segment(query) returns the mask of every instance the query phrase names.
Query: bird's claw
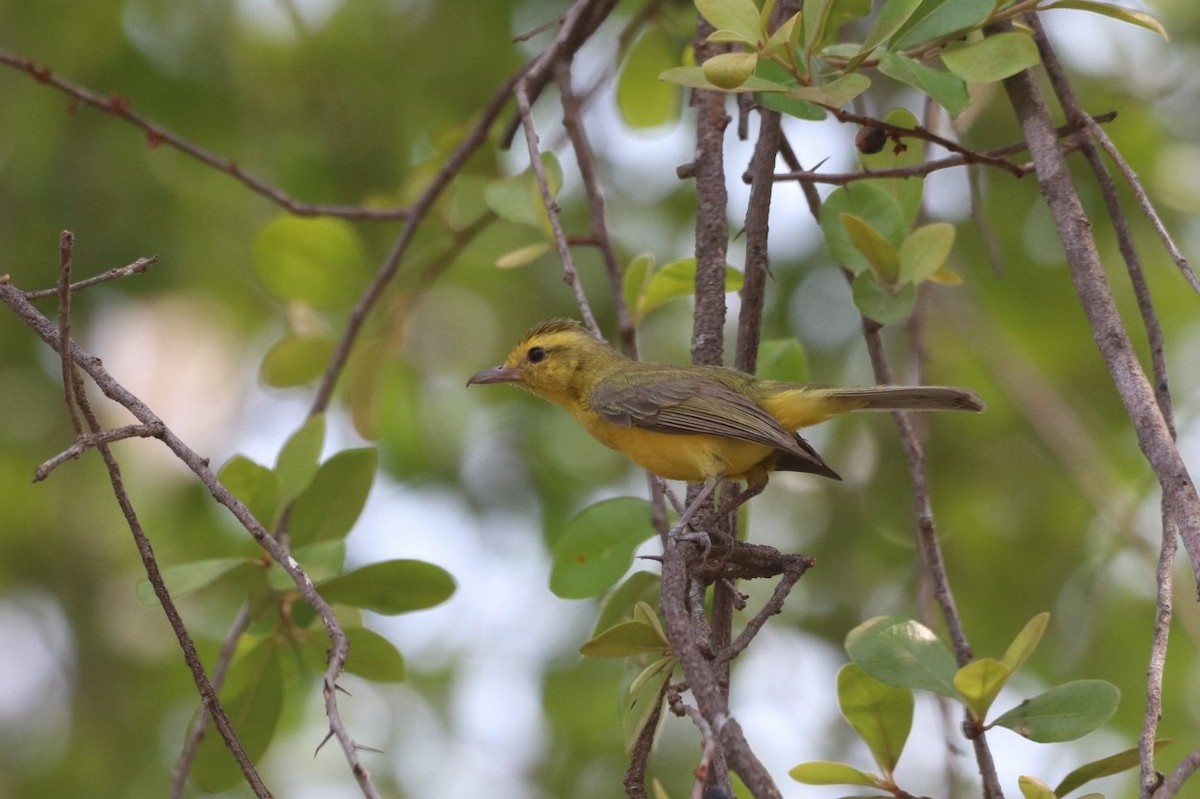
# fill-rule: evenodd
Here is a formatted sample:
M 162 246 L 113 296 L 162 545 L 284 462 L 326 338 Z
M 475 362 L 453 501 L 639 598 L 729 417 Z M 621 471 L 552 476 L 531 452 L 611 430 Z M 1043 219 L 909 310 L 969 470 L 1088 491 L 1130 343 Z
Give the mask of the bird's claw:
M 686 530 L 681 528 L 671 530 L 671 536 L 674 540 L 691 542 L 699 545 L 701 549 L 701 561 L 706 560 L 712 549 L 712 536 L 707 532 L 700 530 Z

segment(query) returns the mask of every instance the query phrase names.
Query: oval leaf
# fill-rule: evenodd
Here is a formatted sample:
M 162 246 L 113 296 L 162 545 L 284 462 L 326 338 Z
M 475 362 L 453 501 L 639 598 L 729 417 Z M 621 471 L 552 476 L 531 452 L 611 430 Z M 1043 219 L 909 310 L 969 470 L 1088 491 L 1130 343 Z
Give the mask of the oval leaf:
M 679 62 L 679 55 L 670 37 L 661 25 L 652 25 L 642 34 L 633 45 L 621 68 L 617 79 L 616 96 L 617 106 L 624 122 L 634 129 L 648 129 L 674 122 L 679 118 L 682 106 L 682 93 L 675 85 L 654 79 L 660 74 Z
M 1139 766 L 1139 749 L 1131 748 L 1121 752 L 1083 765 L 1069 773 L 1054 789 L 1054 793 L 1059 796 L 1064 796 L 1090 781 L 1122 772 Z M 1164 739 L 1155 741 L 1154 746 L 1155 752 L 1170 742 Z
M 293 505 L 289 528 L 295 546 L 317 541 L 343 538 L 350 530 L 360 515 L 373 482 L 377 463 L 377 452 L 372 448 L 358 448 L 336 453 L 319 467 L 309 486 L 297 497 Z
M 644 541 L 656 534 L 650 522 L 650 506 L 645 500 L 628 497 L 618 497 L 590 505 L 568 522 L 554 547 L 550 588 L 558 597 L 575 599 L 596 596 L 611 587 L 632 565 L 634 551 Z
M 673 657 L 664 657 L 647 666 L 633 681 L 627 701 L 622 709 L 622 723 L 625 751 L 630 752 L 644 729 L 663 700 L 663 691 L 669 681 L 676 662 Z
M 907 50 L 917 45 L 947 36 L 953 33 L 974 29 L 987 19 L 996 7 L 995 0 L 925 0 L 892 38 L 889 47 L 891 51 Z
M 849 236 L 841 221 L 841 214 L 849 213 L 865 221 L 893 245 L 898 245 L 902 240 L 906 227 L 901 209 L 895 197 L 884 188 L 869 181 L 850 186 L 841 187 L 832 192 L 820 208 L 819 221 L 826 247 L 835 261 L 855 273 L 868 271 L 872 268 L 864 255 L 851 243 Z
M 955 229 L 952 224 L 942 222 L 922 226 L 913 231 L 905 240 L 899 249 L 899 278 L 919 285 L 943 268 L 955 240 Z
M 757 54 L 752 52 L 731 52 L 719 54 L 708 59 L 702 66 L 702 71 L 705 79 L 718 88 L 726 90 L 733 90 L 742 87 L 752 75 L 757 61 Z
M 1002 660 L 1011 672 L 1015 673 L 1035 650 L 1042 637 L 1047 626 L 1050 616 L 1049 612 L 1042 612 L 1032 618 L 1011 642 L 1004 655 Z
M 325 414 L 316 414 L 310 418 L 294 433 L 288 438 L 277 457 L 275 471 L 278 476 L 282 501 L 287 504 L 298 495 L 311 483 L 319 467 L 319 459 L 323 448 L 325 435 Z
M 951 117 L 956 117 L 970 106 L 970 99 L 965 82 L 954 74 L 931 68 L 915 60 L 897 53 L 888 52 L 883 55 L 878 67 L 880 72 L 896 80 L 912 86 L 925 93 L 945 108 Z
M 327 367 L 336 343 L 328 338 L 294 334 L 287 334 L 273 345 L 266 353 L 260 366 L 259 378 L 263 384 L 278 388 L 291 388 L 305 385 L 319 378 Z
M 842 75 L 829 83 L 813 86 L 798 86 L 787 90 L 785 95 L 790 98 L 794 98 L 831 107 L 838 108 L 847 104 L 870 87 L 870 79 L 859 72 Z
M 949 652 L 928 628 L 915 621 L 886 617 L 867 621 L 852 630 L 847 636 L 845 647 L 852 660 L 871 676 L 888 684 L 905 688 L 926 690 L 957 699 L 958 694 L 953 681 L 958 666 Z
M 910 283 L 903 284 L 893 291 L 882 285 L 872 271 L 866 271 L 857 275 L 852 286 L 852 297 L 858 310 L 863 316 L 885 325 L 904 321 L 911 313 L 916 301 L 916 287 Z
M 653 309 L 671 300 L 691 295 L 695 293 L 696 262 L 694 258 L 676 260 L 665 265 L 650 276 L 643 291 L 632 310 L 635 320 L 641 320 Z M 725 291 L 730 292 L 739 290 L 743 284 L 743 274 L 731 266 L 726 266 Z
M 579 650 L 582 655 L 593 657 L 626 657 L 645 654 L 667 654 L 670 650 L 670 645 L 655 626 L 639 621 L 627 621 L 616 624 L 583 644 Z
M 496 267 L 502 269 L 511 269 L 527 265 L 551 250 L 551 245 L 546 242 L 537 242 L 517 248 L 498 257 L 495 262 Z
M 305 218 L 281 215 L 266 225 L 257 236 L 253 246 L 253 261 L 256 274 L 268 291 L 278 299 L 286 301 L 298 300 L 319 308 L 348 307 L 355 301 L 368 280 L 363 249 L 355 230 L 344 220 L 332 218 Z
M 1028 739 L 1041 743 L 1067 741 L 1081 737 L 1103 725 L 1115 713 L 1120 697 L 1119 690 L 1113 684 L 1099 680 L 1079 680 L 1060 685 L 1026 701 L 996 719 L 992 724 L 1008 728 Z
M 279 479 L 275 472 L 241 455 L 235 455 L 220 468 L 218 478 L 223 485 L 241 501 L 264 526 L 271 528 L 280 507 L 280 488 Z
M 736 32 L 745 42 L 756 43 L 759 36 L 760 16 L 758 7 L 750 0 L 695 0 L 695 6 L 700 13 L 715 29 Z
M 331 603 L 339 603 L 388 615 L 394 615 L 433 607 L 445 601 L 454 593 L 456 586 L 453 577 L 441 567 L 420 560 L 398 559 L 371 564 L 317 585 L 321 595 Z
M 982 83 L 998 82 L 1038 63 L 1040 59 L 1036 45 L 1027 33 L 1007 32 L 989 36 L 976 42 L 959 47 L 945 49 L 941 54 L 942 61 L 950 71 L 967 82 Z
M 883 787 L 883 781 L 876 776 L 840 762 L 822 761 L 811 761 L 794 766 L 788 773 L 791 778 L 804 784 L 815 785 L 854 785 Z
M 240 567 L 249 567 L 256 561 L 246 558 L 221 558 L 199 560 L 168 567 L 161 569 L 161 576 L 172 598 L 175 599 L 206 587 L 212 584 Z M 138 582 L 136 591 L 139 599 L 143 604 L 153 607 L 158 605 L 158 598 L 149 580 L 144 579 Z
M 983 722 L 992 703 L 1011 675 L 1011 670 L 1001 661 L 991 658 L 981 658 L 970 663 L 963 667 L 955 674 L 954 684 L 975 720 Z
M 1018 784 L 1024 799 L 1058 799 L 1047 785 L 1038 779 L 1029 776 L 1021 775 L 1018 780 Z
M 914 701 L 912 691 L 884 683 L 870 676 L 858 665 L 851 663 L 840 668 L 837 678 L 838 701 L 842 714 L 869 747 L 877 764 L 886 776 L 894 771 L 911 729 Z
M 895 286 L 899 275 L 900 263 L 899 254 L 895 247 L 866 221 L 850 213 L 842 213 L 839 217 L 853 246 L 866 258 L 881 285 L 889 287 Z

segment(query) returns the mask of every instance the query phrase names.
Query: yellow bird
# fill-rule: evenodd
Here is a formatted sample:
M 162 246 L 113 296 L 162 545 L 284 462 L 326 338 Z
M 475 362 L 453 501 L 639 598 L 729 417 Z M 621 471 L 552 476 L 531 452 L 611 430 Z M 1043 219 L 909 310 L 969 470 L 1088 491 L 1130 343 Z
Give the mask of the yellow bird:
M 725 367 L 661 364 L 635 361 L 614 350 L 574 320 L 552 319 L 535 326 L 516 344 L 503 364 L 476 373 L 467 384 L 513 383 L 567 409 L 591 436 L 654 474 L 669 479 L 706 483 L 705 498 L 720 480 L 747 480 L 747 494 L 760 492 L 771 470 L 808 472 L 841 479 L 795 430 L 853 410 L 984 410 L 984 404 L 974 392 L 964 388 L 882 386 L 838 388 L 765 380 Z

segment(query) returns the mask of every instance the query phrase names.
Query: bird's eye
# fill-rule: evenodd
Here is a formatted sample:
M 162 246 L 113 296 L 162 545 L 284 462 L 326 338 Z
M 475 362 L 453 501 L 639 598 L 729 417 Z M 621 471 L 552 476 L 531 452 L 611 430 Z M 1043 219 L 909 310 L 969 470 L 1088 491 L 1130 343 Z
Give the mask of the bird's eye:
M 530 348 L 527 353 L 527 360 L 531 363 L 537 363 L 543 360 L 547 354 L 546 350 L 542 347 L 539 346 Z

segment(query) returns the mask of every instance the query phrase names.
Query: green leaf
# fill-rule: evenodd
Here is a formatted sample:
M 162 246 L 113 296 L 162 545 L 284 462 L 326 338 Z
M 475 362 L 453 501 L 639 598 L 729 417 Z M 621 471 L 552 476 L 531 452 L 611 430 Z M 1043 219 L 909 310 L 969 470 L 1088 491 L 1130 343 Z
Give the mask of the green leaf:
M 1028 739 L 1041 743 L 1067 741 L 1081 737 L 1103 725 L 1115 713 L 1120 697 L 1118 689 L 1110 683 L 1100 680 L 1080 680 L 1062 684 L 1024 702 L 994 720 L 993 725 L 1006 727 Z
M 278 299 L 285 301 L 297 300 L 319 308 L 343 308 L 353 304 L 369 279 L 363 249 L 355 230 L 344 220 L 329 217 L 305 218 L 287 215 L 276 218 L 263 227 L 253 244 L 253 262 L 256 275 L 268 291 Z
M 218 558 L 192 561 L 161 569 L 161 576 L 172 598 L 176 599 L 209 586 L 232 572 L 242 567 L 252 568 L 255 561 L 249 558 Z M 139 581 L 136 590 L 139 600 L 144 604 L 151 607 L 158 606 L 158 599 L 149 580 L 144 579 Z
M 625 268 L 622 277 L 622 293 L 627 307 L 632 312 L 636 309 L 642 297 L 649 288 L 650 280 L 654 272 L 655 258 L 649 254 L 641 254 L 632 259 Z M 635 314 L 635 324 L 638 319 Z
M 787 89 L 784 96 L 835 108 L 839 108 L 849 103 L 869 88 L 871 83 L 868 77 L 860 73 L 847 73 L 825 84 L 809 86 L 797 86 Z
M 960 669 L 955 675 L 954 684 L 974 719 L 983 722 L 991 705 L 1012 674 L 1011 670 L 1002 662 L 993 658 L 982 658 L 973 661 Z
M 273 525 L 280 508 L 280 481 L 275 472 L 241 455 L 235 455 L 220 468 L 218 478 L 225 487 L 239 499 L 264 526 L 270 529 Z
M 1144 12 L 1112 5 L 1094 0 L 1057 0 L 1046 5 L 1039 6 L 1039 12 L 1054 9 L 1067 9 L 1082 10 L 1102 15 L 1144 28 L 1157 34 L 1165 41 L 1169 41 L 1169 35 L 1161 22 L 1151 15 Z
M 701 67 L 705 79 L 718 88 L 725 90 L 734 90 L 742 87 L 753 74 L 758 58 L 757 54 L 753 52 L 730 52 L 716 55 L 705 61 Z
M 644 289 L 631 309 L 636 324 L 655 308 L 671 300 L 693 295 L 695 291 L 696 262 L 693 257 L 668 263 L 653 273 L 644 284 Z M 743 285 L 743 274 L 731 266 L 726 266 L 726 292 L 738 291 Z
M 911 313 L 916 301 L 916 287 L 910 283 L 904 283 L 894 290 L 882 285 L 874 273 L 869 271 L 857 274 L 852 285 L 852 297 L 857 308 L 862 315 L 884 325 L 905 321 Z
M 889 49 L 894 52 L 911 48 L 958 32 L 974 29 L 987 19 L 995 7 L 995 0 L 925 0 L 918 9 L 892 38 Z
M 641 621 L 625 621 L 610 627 L 583 644 L 579 650 L 582 655 L 593 657 L 626 657 L 647 654 L 657 654 L 664 655 L 670 652 L 670 645 L 655 626 Z
M 825 109 L 808 101 L 786 96 L 777 90 L 768 92 L 756 92 L 754 96 L 755 102 L 766 108 L 801 119 L 812 121 L 824 120 L 829 114 Z M 797 86 L 798 82 L 785 67 L 775 61 L 760 59 L 756 67 L 755 75 L 785 89 Z
M 1042 612 L 1033 617 L 1016 636 L 1007 648 L 1002 660 L 1011 672 L 1015 673 L 1036 649 L 1048 624 L 1050 616 L 1049 612 Z
M 1054 790 L 1055 795 L 1064 796 L 1090 781 L 1122 772 L 1139 766 L 1139 748 L 1130 748 L 1119 753 L 1082 765 L 1066 775 Z M 1164 739 L 1155 741 L 1153 750 L 1157 751 L 1170 742 Z
M 650 506 L 645 500 L 629 497 L 619 497 L 596 503 L 584 509 L 566 524 L 554 547 L 550 588 L 559 597 L 576 599 L 596 596 L 609 588 L 626 572 L 633 561 L 633 553 L 641 543 L 656 534 L 650 522 Z
M 904 688 L 926 690 L 958 700 L 954 679 L 957 666 L 952 656 L 932 632 L 919 622 L 892 617 L 879 617 L 860 624 L 847 635 L 845 647 L 852 660 L 868 674 L 880 681 Z
M 550 244 L 546 242 L 535 242 L 515 249 L 500 255 L 495 262 L 496 267 L 502 269 L 512 269 L 528 265 L 552 249 Z
M 810 785 L 852 785 L 869 786 L 882 788 L 884 783 L 879 777 L 843 763 L 827 761 L 812 761 L 799 764 L 788 771 L 789 776 L 797 782 Z
M 442 603 L 454 593 L 456 586 L 454 579 L 441 567 L 420 560 L 398 559 L 370 564 L 317 585 L 320 593 L 327 601 L 373 611 L 385 615 L 394 615 L 430 608 Z
M 956 117 L 971 104 L 965 81 L 951 73 L 931 68 L 909 57 L 889 51 L 884 54 L 878 66 L 880 72 L 896 80 L 914 87 L 927 94 L 944 107 L 951 117 Z
M 606 597 L 600 613 L 591 633 L 595 635 L 621 621 L 632 617 L 635 606 L 646 601 L 653 601 L 657 599 L 662 581 L 656 573 L 645 571 L 638 571 L 633 573 Z
M 1055 795 L 1045 783 L 1033 777 L 1023 775 L 1018 778 L 1018 784 L 1024 799 L 1058 799 Z
M 913 231 L 905 240 L 899 248 L 899 279 L 916 284 L 920 284 L 942 269 L 951 250 L 955 239 L 955 227 L 951 224 L 942 222 L 922 226 Z
M 294 546 L 318 541 L 343 538 L 351 529 L 361 513 L 373 482 L 377 463 L 377 454 L 374 448 L 358 448 L 336 453 L 320 466 L 308 487 L 298 495 L 293 506 L 289 526 Z
M 852 244 L 867 260 L 880 283 L 886 287 L 892 288 L 896 286 L 900 268 L 900 257 L 896 248 L 867 222 L 861 218 L 850 213 L 842 213 L 839 218 Z
M 221 693 L 221 701 L 247 755 L 252 762 L 259 762 L 274 736 L 283 705 L 283 677 L 279 646 L 269 638 L 232 663 L 225 688 Z M 204 792 L 217 793 L 232 789 L 244 781 L 241 770 L 226 747 L 221 735 L 213 728 L 202 739 L 190 772 L 193 783 Z
M 1040 59 L 1036 45 L 1030 36 L 1024 33 L 1007 32 L 989 36 L 976 42 L 957 47 L 944 49 L 941 53 L 942 61 L 950 71 L 967 82 L 984 83 L 998 82 L 1038 63 Z
M 372 630 L 358 626 L 349 626 L 344 629 L 349 642 L 350 654 L 346 664 L 346 671 L 373 682 L 393 683 L 403 681 L 407 672 L 403 657 L 391 642 Z M 299 648 L 305 666 L 314 673 L 323 673 L 327 667 L 329 641 L 322 628 L 317 628 L 306 636 Z
M 826 37 L 828 29 L 832 0 L 803 0 L 802 12 L 804 45 L 804 52 L 810 54 L 815 52 Z
M 921 4 L 922 0 L 885 0 L 858 52 L 848 65 L 847 69 L 854 69 L 878 47 L 904 25 Z
M 835 261 L 855 273 L 869 271 L 871 267 L 865 256 L 854 246 L 841 220 L 841 213 L 849 213 L 867 222 L 890 242 L 898 246 L 906 229 L 901 209 L 894 196 L 875 181 L 864 181 L 851 186 L 840 187 L 831 193 L 821 205 L 819 220 L 826 246 Z
M 759 348 L 756 376 L 761 380 L 774 380 L 794 382 L 806 382 L 809 378 L 809 367 L 807 354 L 802 344 L 795 338 L 763 341 Z
M 679 57 L 670 37 L 661 25 L 651 25 L 636 41 L 630 49 L 617 77 L 616 98 L 618 109 L 625 123 L 634 129 L 647 129 L 678 121 L 682 106 L 682 94 L 675 85 L 656 80 L 657 76 L 678 62 Z
M 840 669 L 837 678 L 838 701 L 842 714 L 869 747 L 877 764 L 886 776 L 894 771 L 911 729 L 914 701 L 912 691 L 884 683 L 870 676 L 858 665 L 849 662 Z
M 327 367 L 335 347 L 335 342 L 330 338 L 289 333 L 276 342 L 265 354 L 259 370 L 259 379 L 266 385 L 278 388 L 291 388 L 305 385 L 314 381 L 321 376 Z
M 683 66 L 666 70 L 658 76 L 660 80 L 691 88 L 712 90 L 729 91 L 724 88 L 713 83 L 705 77 L 705 73 L 702 67 L 696 66 Z M 737 87 L 735 91 L 772 92 L 782 92 L 788 90 L 789 86 L 780 84 L 752 75 L 743 83 Z
M 622 723 L 625 751 L 630 752 L 661 701 L 663 689 L 670 679 L 676 663 L 675 658 L 669 656 L 658 659 L 645 668 L 634 680 L 631 685 L 629 695 L 622 713 Z
M 346 671 L 373 682 L 393 683 L 403 681 L 406 675 L 406 666 L 402 655 L 390 641 L 372 630 L 361 627 L 348 627 L 345 631 L 349 641 L 350 654 L 346 663 Z
M 296 497 L 311 483 L 319 467 L 319 458 L 324 444 L 325 432 L 325 417 L 323 413 L 311 417 L 294 433 L 290 436 L 281 449 L 276 461 L 275 468 L 280 487 L 281 501 L 286 504 Z
M 765 59 L 776 56 L 788 59 L 789 49 L 794 46 L 797 34 L 797 29 L 800 24 L 801 15 L 797 12 L 791 16 L 772 32 L 764 46 L 759 52 L 763 63 L 776 63 Z
M 760 33 L 760 17 L 759 8 L 750 0 L 695 0 L 695 6 L 702 16 L 717 30 L 727 30 L 735 32 L 749 43 L 757 43 Z

